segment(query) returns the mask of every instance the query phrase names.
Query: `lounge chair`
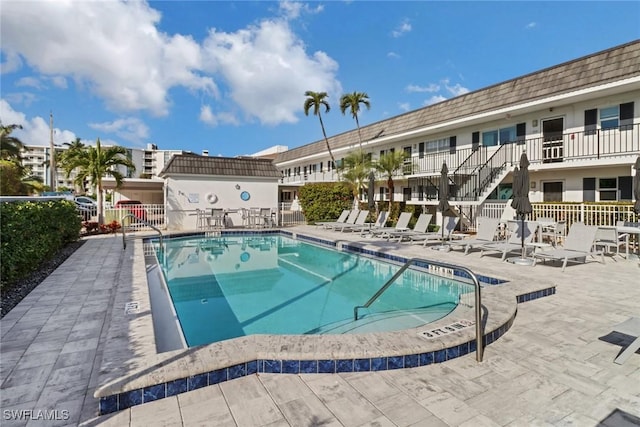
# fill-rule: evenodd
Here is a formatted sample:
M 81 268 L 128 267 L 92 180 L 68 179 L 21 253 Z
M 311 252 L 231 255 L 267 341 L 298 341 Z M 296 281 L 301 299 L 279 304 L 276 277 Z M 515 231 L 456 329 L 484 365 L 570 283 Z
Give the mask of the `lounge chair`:
M 633 354 L 640 348 L 640 317 L 632 317 L 627 320 L 613 327 L 613 330 L 620 333 L 631 336 L 636 338 L 615 358 L 614 362 L 617 364 L 622 364 Z
M 350 212 L 347 218 L 344 222 L 330 222 L 323 225 L 324 229 L 334 229 L 337 227 L 341 227 L 347 224 L 354 224 L 358 216 L 359 212 L 359 210 L 355 209 L 351 211 Z
M 421 213 L 413 229 L 409 229 L 396 231 L 389 231 L 389 239 L 398 237 L 398 243 L 405 239 L 412 240 L 413 237 L 418 238 L 427 234 L 433 234 L 427 232 L 428 227 L 431 221 L 432 214 Z
M 349 215 L 351 211 L 347 209 L 345 209 L 335 221 L 328 221 L 316 222 L 316 225 L 325 227 L 324 226 L 328 224 L 343 223 L 345 222 Z
M 373 223 L 366 223 L 358 227 L 353 227 L 350 231 L 359 232 L 363 235 L 373 230 L 377 230 L 385 227 L 388 217 L 388 211 L 381 211 L 378 215 L 377 220 Z
M 604 252 L 609 253 L 614 253 L 615 255 L 622 256 L 620 252 L 620 248 L 623 244 L 626 248 L 629 243 L 629 234 L 625 233 L 619 234 L 615 227 L 599 227 L 596 233 L 595 248 L 602 247 Z M 613 251 L 615 248 L 615 254 Z
M 481 251 L 481 258 L 485 252 L 501 252 L 503 261 L 505 260 L 508 253 L 519 251 L 522 251 L 523 234 L 524 232 L 524 245 L 530 244 L 536 232 L 537 226 L 537 222 L 525 221 L 524 229 L 519 221 L 515 230 L 510 235 L 509 239 L 506 241 L 500 241 L 481 244 L 477 246 Z
M 577 222 L 571 226 L 565 240 L 563 247 L 539 252 L 533 254 L 534 262 L 534 266 L 537 259 L 563 261 L 562 271 L 564 271 L 569 260 L 575 260 L 586 259 L 587 256 L 592 256 L 600 254 L 604 264 L 604 253 L 593 249 L 598 227 L 594 226 L 587 226 L 581 222 Z
M 353 224 L 345 224 L 341 226 L 337 226 L 332 229 L 343 232 L 346 231 L 350 231 L 359 230 L 359 228 L 363 226 L 366 220 L 369 215 L 369 210 L 360 210 L 355 221 Z
M 402 212 L 399 217 L 395 227 L 382 227 L 371 232 L 372 237 L 387 237 L 387 241 L 389 238 L 389 232 L 396 231 L 409 230 L 408 225 L 413 213 L 407 212 Z
M 426 233 L 420 236 L 418 235 L 411 238 L 411 242 L 418 241 L 423 241 L 423 246 L 425 246 L 429 243 L 433 243 L 442 242 L 443 244 L 455 237 L 453 234 L 458 224 L 460 217 L 446 217 L 444 221 L 444 233 L 442 230 Z
M 484 244 L 494 243 L 500 221 L 500 218 L 478 217 L 477 220 L 477 233 L 475 237 L 471 239 L 457 240 L 451 241 L 447 243 L 452 249 L 456 247 L 463 247 L 465 250 L 465 255 L 468 254 L 469 250 Z

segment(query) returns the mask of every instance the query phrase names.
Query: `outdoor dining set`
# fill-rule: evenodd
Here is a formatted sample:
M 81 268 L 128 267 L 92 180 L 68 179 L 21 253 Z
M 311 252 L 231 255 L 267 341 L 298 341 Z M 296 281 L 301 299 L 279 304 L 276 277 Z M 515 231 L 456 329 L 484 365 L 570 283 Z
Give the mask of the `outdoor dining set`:
M 211 230 L 225 228 L 238 225 L 248 228 L 270 228 L 276 226 L 276 212 L 270 208 L 250 207 L 252 208 L 224 209 L 196 209 L 196 229 L 201 230 Z M 236 214 L 241 220 L 241 224 L 234 224 L 231 218 L 231 214 Z

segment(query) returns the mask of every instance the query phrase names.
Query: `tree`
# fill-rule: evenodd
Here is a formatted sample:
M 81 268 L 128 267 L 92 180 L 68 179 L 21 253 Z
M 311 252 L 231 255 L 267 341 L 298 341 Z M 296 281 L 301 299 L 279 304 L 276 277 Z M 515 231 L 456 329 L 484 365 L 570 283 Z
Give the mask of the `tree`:
M 67 170 L 66 166 L 73 158 L 75 156 L 82 152 L 86 149 L 86 145 L 82 143 L 80 138 L 76 137 L 75 141 L 63 143 L 63 145 L 68 146 L 67 150 L 60 152 L 57 156 L 57 166 L 66 171 Z M 74 190 L 77 194 L 80 188 L 80 193 L 84 193 L 85 189 L 84 183 L 74 183 Z
M 21 151 L 24 147 L 24 144 L 17 138 L 10 134 L 16 129 L 22 129 L 21 125 L 12 124 L 12 125 L 0 127 L 0 158 L 4 160 L 10 160 L 20 164 L 21 160 Z
M 305 95 L 307 98 L 304 103 L 304 112 L 307 117 L 311 109 L 313 109 L 313 114 L 318 116 L 324 138 L 334 168 L 336 164 L 326 133 L 321 114 L 321 107 L 324 107 L 327 114 L 330 110 L 330 106 L 326 99 L 328 96 L 326 92 L 305 91 Z
M 392 152 L 388 152 L 380 156 L 380 158 L 374 163 L 373 167 L 387 178 L 387 186 L 389 193 L 389 198 L 390 207 L 393 202 L 394 192 L 394 186 L 393 177 L 395 172 L 403 168 L 407 155 L 404 151 L 394 151 Z
M 370 109 L 370 105 L 369 98 L 367 94 L 363 92 L 354 92 L 347 94 L 342 95 L 340 99 L 340 108 L 343 116 L 348 108 L 352 116 L 356 122 L 358 133 L 360 150 L 362 151 L 362 140 L 359 123 L 358 114 L 360 110 L 360 104 L 363 104 L 367 109 Z
M 95 147 L 89 146 L 77 151 L 73 156 L 69 156 L 65 161 L 64 168 L 68 179 L 72 171 L 76 170 L 75 184 L 83 185 L 86 179 L 90 182 L 97 196 L 98 223 L 103 224 L 103 190 L 102 179 L 106 176 L 112 176 L 116 182 L 116 188 L 121 187 L 124 177 L 117 169 L 118 166 L 125 166 L 135 171 L 135 165 L 127 156 L 127 151 L 124 147 L 118 146 L 114 146 L 102 149 L 99 137 Z
M 345 157 L 340 167 L 342 174 L 342 179 L 351 187 L 354 198 L 354 205 L 357 206 L 357 201 L 358 201 L 361 189 L 365 188 L 368 181 L 368 176 L 372 166 L 369 155 L 359 150 L 348 153 Z

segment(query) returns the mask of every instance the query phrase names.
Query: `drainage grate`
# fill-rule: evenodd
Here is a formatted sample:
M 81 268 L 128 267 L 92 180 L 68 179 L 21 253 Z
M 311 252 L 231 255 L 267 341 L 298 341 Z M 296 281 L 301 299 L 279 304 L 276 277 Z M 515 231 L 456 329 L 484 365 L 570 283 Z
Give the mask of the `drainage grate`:
M 139 302 L 135 301 L 133 302 L 129 302 L 125 304 L 125 306 L 124 311 L 125 315 L 138 313 L 139 309 Z
M 473 326 L 475 322 L 467 320 L 462 320 L 443 327 L 430 330 L 426 331 L 422 331 L 417 334 L 427 339 L 431 339 L 439 337 L 454 332 Z

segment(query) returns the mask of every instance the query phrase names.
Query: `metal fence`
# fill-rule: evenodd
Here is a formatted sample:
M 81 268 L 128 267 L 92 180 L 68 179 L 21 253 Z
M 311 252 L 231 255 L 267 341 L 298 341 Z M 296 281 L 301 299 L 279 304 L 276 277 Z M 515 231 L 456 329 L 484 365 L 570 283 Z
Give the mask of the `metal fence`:
M 279 226 L 283 227 L 304 224 L 306 224 L 306 219 L 305 219 L 302 211 L 298 208 L 292 209 L 292 203 L 280 203 L 279 210 Z

